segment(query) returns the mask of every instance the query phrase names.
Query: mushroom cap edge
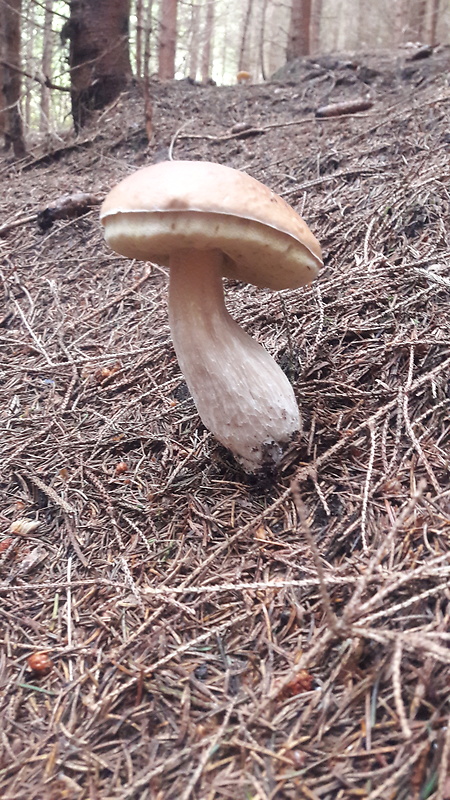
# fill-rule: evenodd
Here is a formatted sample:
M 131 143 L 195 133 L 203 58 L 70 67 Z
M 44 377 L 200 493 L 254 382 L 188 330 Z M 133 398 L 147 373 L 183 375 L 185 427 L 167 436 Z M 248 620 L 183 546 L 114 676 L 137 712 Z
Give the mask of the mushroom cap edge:
M 223 268 L 224 276 L 271 289 L 293 288 L 310 283 L 317 275 L 322 264 L 320 245 L 302 218 L 280 197 L 265 185 L 243 172 L 217 163 L 198 161 L 169 161 L 143 167 L 119 182 L 108 194 L 101 208 L 100 218 L 105 230 L 105 237 L 111 248 L 125 256 L 169 265 L 171 251 L 187 249 L 219 249 L 224 253 Z

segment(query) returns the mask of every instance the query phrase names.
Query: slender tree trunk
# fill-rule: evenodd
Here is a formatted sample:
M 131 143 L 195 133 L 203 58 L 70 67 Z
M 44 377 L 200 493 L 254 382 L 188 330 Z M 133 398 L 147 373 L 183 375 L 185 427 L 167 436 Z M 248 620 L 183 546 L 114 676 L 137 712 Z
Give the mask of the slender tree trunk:
M 287 61 L 291 60 L 295 58 L 308 55 L 311 50 L 310 39 L 311 17 L 311 10 L 312 0 L 292 0 L 290 23 L 287 49 L 286 54 Z
M 153 0 L 149 0 L 147 7 L 146 18 L 144 29 L 144 43 L 143 66 L 143 86 L 144 108 L 144 118 L 145 126 L 148 142 L 150 143 L 153 137 L 153 111 L 152 100 L 150 92 L 150 67 L 151 49 L 152 21 Z
M 282 64 L 285 60 L 286 56 L 286 47 L 278 42 L 277 32 L 286 29 L 285 19 L 285 15 L 279 4 L 269 1 L 266 11 L 266 27 L 267 33 L 265 51 L 266 67 L 268 75 L 272 75 Z
M 312 9 L 311 30 L 311 52 L 321 52 L 321 26 L 322 20 L 323 0 L 314 0 Z
M 394 33 L 395 45 L 399 45 L 403 43 L 404 34 L 405 28 L 405 11 L 406 13 L 405 4 L 405 0 L 397 0 L 397 1 L 394 7 Z
M 153 31 L 152 22 L 153 1 L 149 0 L 147 8 L 146 19 L 144 30 L 144 43 L 143 66 L 143 75 L 144 81 L 148 83 L 149 79 L 150 71 L 151 47 L 151 39 Z
M 199 37 L 200 27 L 200 6 L 194 1 L 191 8 L 191 28 L 189 54 L 189 65 L 188 74 L 191 79 L 195 81 L 197 77 L 198 63 L 198 55 L 200 47 Z
M 52 29 L 53 15 L 53 0 L 46 0 L 45 5 L 45 12 L 43 38 L 42 65 L 43 78 L 51 80 L 52 76 L 53 33 Z M 42 84 L 40 95 L 40 128 L 41 132 L 48 132 L 50 128 L 50 89 L 46 86 Z
M 23 80 L 24 91 L 23 112 L 25 131 L 29 131 L 31 120 L 31 112 L 32 90 L 34 87 L 34 82 L 30 76 L 35 72 L 33 54 L 34 54 L 35 34 L 36 27 L 35 20 L 35 6 L 29 1 L 25 13 L 25 31 L 23 37 L 25 47 L 22 47 L 22 54 L 24 58 L 25 69 L 29 74 Z
M 8 3 L 2 3 L 2 37 L 4 37 L 3 50 L 6 62 L 3 69 L 3 99 L 5 111 L 5 149 L 9 150 L 12 146 L 15 157 L 22 158 L 26 153 L 20 105 L 21 91 L 21 19 L 22 5 L 21 0 L 8 0 Z
M 427 0 L 420 0 L 419 4 L 418 13 L 418 40 L 421 42 L 425 42 L 427 38 L 426 33 L 427 2 Z
M 430 44 L 434 46 L 437 44 L 437 29 L 439 17 L 440 7 L 440 0 L 431 0 L 431 7 L 430 30 Z
M 135 68 L 136 77 L 138 80 L 142 78 L 143 73 L 142 56 L 142 49 L 144 29 L 143 20 L 143 0 L 136 0 L 136 45 Z
M 423 42 L 426 38 L 425 34 L 426 20 L 426 0 L 409 0 L 408 5 L 407 19 L 408 31 L 408 40 Z
M 261 18 L 259 38 L 259 66 L 262 78 L 266 81 L 267 75 L 265 64 L 265 50 L 266 28 L 266 14 L 267 10 L 268 0 L 263 0 L 263 4 L 261 12 Z
M 229 40 L 229 15 L 226 15 L 223 31 L 223 37 L 221 43 L 220 53 L 221 67 L 221 76 L 223 81 L 227 73 L 227 66 L 230 55 Z
M 204 37 L 201 62 L 201 78 L 203 83 L 207 83 L 210 79 L 212 44 L 214 29 L 214 0 L 207 0 L 206 9 L 206 17 L 204 31 Z
M 6 61 L 6 31 L 5 8 L 5 4 L 0 3 L 0 134 L 3 144 L 6 148 L 5 138 L 7 129 L 7 104 L 5 96 L 6 78 L 6 69 L 3 62 Z
M 247 0 L 247 5 L 242 31 L 238 63 L 238 71 L 249 69 L 249 60 L 247 50 L 247 38 L 253 7 L 253 0 Z
M 158 75 L 161 79 L 166 80 L 173 79 L 175 72 L 175 62 L 177 31 L 177 0 L 162 0 L 160 10 L 160 33 L 158 53 Z
M 332 25 L 332 42 L 331 49 L 336 51 L 342 48 L 342 19 L 346 27 L 347 23 L 345 8 L 344 0 L 334 0 L 333 7 L 333 13 L 331 27 Z
M 3 44 L 3 37 L 0 37 L 0 136 L 4 144 L 6 129 L 6 103 L 4 89 L 5 78 L 4 73 L 3 60 L 5 60 L 5 56 Z M 1 3 L 0 6 L 0 30 L 3 30 L 2 12 Z
M 77 131 L 87 123 L 95 110 L 101 109 L 113 101 L 126 86 L 131 76 L 131 67 L 129 55 L 129 22 L 130 0 L 70 0 L 70 21 L 63 29 L 63 33 L 70 41 L 70 58 L 72 113 L 75 127 Z

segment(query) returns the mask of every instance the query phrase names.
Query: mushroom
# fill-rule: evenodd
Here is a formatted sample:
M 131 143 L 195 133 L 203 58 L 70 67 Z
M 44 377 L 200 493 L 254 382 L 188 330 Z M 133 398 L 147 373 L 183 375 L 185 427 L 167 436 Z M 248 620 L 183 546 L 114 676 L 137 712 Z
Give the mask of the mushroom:
M 283 444 L 289 442 L 299 427 L 299 413 L 293 390 L 286 376 L 271 356 L 232 319 L 225 307 L 222 276 L 277 290 L 308 285 L 316 276 L 322 263 L 319 244 L 305 223 L 289 205 L 266 186 L 244 173 L 216 163 L 172 160 L 145 167 L 128 176 L 110 191 L 102 206 L 100 215 L 107 243 L 115 251 L 130 258 L 152 261 L 170 267 L 169 296 L 169 321 L 176 355 L 202 421 L 220 442 L 229 448 L 247 471 L 254 472 L 263 466 L 276 464 L 281 456 Z

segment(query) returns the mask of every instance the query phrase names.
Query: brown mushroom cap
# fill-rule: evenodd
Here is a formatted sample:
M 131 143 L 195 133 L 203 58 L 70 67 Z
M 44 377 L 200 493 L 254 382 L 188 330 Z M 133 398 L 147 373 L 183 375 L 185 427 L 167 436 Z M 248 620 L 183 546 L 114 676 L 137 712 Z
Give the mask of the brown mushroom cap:
M 216 163 L 172 160 L 145 167 L 127 177 L 111 190 L 102 206 L 100 216 L 105 229 L 105 237 L 112 249 L 128 257 L 169 265 L 170 254 L 176 250 L 194 249 L 199 250 L 219 249 L 223 252 L 223 276 L 277 290 L 309 284 L 316 276 L 322 264 L 320 245 L 303 220 L 286 202 L 267 187 L 243 172 Z

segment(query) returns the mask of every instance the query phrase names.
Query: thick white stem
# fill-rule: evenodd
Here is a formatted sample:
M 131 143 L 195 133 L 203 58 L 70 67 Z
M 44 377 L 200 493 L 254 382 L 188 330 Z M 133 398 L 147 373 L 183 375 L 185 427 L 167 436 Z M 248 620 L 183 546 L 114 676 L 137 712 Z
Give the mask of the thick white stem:
M 275 463 L 281 453 L 280 444 L 288 442 L 299 427 L 299 413 L 293 390 L 286 376 L 265 349 L 243 331 L 225 309 L 221 274 L 222 256 L 219 251 L 197 251 L 183 250 L 173 254 L 170 259 L 169 318 L 174 346 L 180 366 L 203 422 L 219 441 L 231 450 L 247 470 L 255 471 L 266 463 Z

